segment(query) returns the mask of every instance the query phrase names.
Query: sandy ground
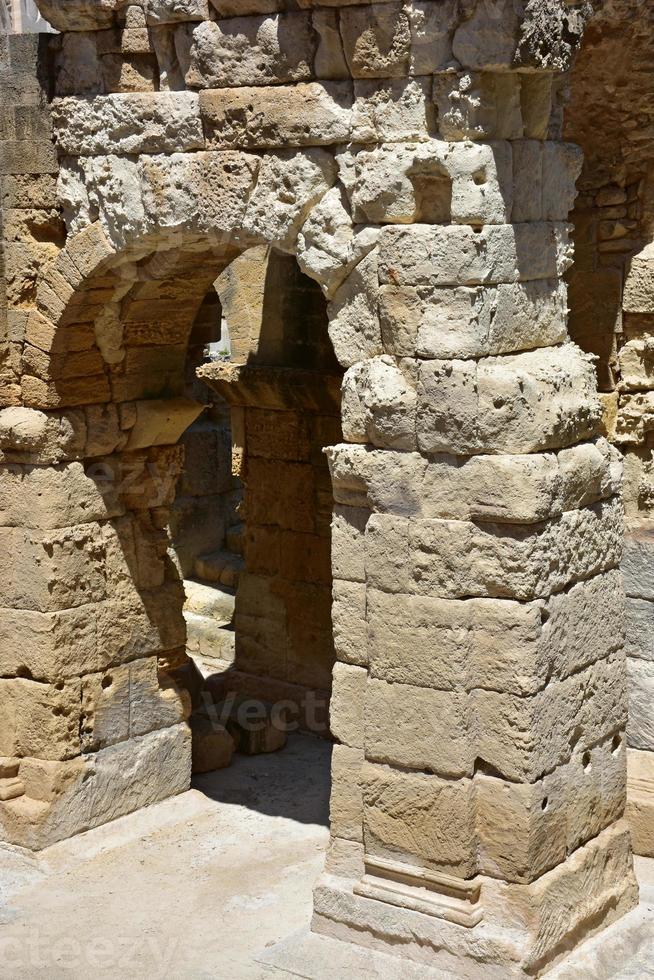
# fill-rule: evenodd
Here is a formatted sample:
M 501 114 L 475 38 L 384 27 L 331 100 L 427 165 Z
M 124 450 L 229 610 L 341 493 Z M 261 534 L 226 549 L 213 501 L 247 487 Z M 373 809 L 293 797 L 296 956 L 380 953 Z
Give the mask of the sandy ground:
M 284 752 L 253 758 L 237 757 L 230 769 L 200 777 L 192 791 L 47 850 L 47 871 L 41 874 L 17 860 L 3 859 L 0 880 L 0 976 L 64 978 L 117 977 L 257 980 L 272 973 L 254 963 L 253 957 L 310 921 L 312 884 L 322 868 L 327 840 L 330 745 L 317 739 L 295 735 Z
M 238 756 L 231 768 L 197 779 L 192 791 L 50 848 L 37 862 L 0 846 L 0 978 L 160 980 L 267 980 L 292 976 L 324 980 L 420 980 L 426 975 L 407 962 L 307 933 L 313 885 L 322 868 L 327 843 L 330 745 L 317 739 L 295 735 L 284 752 L 249 759 Z M 640 980 L 654 976 L 654 861 L 636 860 L 641 886 L 641 907 L 582 948 L 572 962 L 550 974 L 554 980 Z M 444 974 L 427 971 L 429 977 L 448 980 Z

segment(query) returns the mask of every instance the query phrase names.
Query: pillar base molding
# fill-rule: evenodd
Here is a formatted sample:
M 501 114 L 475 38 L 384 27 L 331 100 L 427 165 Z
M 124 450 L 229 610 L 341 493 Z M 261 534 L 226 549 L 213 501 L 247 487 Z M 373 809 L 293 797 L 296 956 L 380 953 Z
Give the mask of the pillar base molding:
M 397 862 L 367 857 L 364 864 L 366 872 L 362 879 L 354 885 L 353 894 L 381 901 L 406 909 L 432 915 L 468 928 L 475 926 L 481 919 L 483 914 L 479 901 L 481 887 L 479 878 L 467 881 L 449 875 L 418 868 L 414 870 Z
M 573 853 L 565 862 L 528 885 L 513 884 L 480 875 L 475 881 L 480 885 L 479 907 L 483 914 L 474 926 L 464 925 L 397 901 L 382 900 L 382 889 L 377 890 L 377 898 L 366 884 L 367 875 L 360 881 L 324 874 L 314 892 L 313 931 L 450 972 L 453 976 L 478 980 L 481 969 L 489 980 L 541 975 L 569 953 L 571 949 L 638 905 L 638 888 L 633 869 L 629 831 L 622 820 Z

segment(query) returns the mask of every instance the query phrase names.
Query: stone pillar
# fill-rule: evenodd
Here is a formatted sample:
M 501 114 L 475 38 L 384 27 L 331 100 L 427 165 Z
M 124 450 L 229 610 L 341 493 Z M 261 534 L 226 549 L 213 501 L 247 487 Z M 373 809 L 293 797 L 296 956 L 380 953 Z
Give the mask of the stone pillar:
M 463 976 L 526 976 L 541 972 L 579 941 L 629 909 L 637 900 L 628 829 L 624 826 L 626 690 L 620 562 L 623 531 L 619 458 L 603 437 L 592 359 L 568 341 L 566 291 L 561 277 L 572 262 L 566 222 L 581 161 L 577 148 L 556 141 L 551 74 L 508 72 L 436 76 L 434 89 L 444 143 L 394 145 L 352 154 L 354 219 L 383 224 L 370 270 L 368 318 L 379 314 L 381 353 L 351 364 L 343 385 L 343 443 L 330 452 L 336 507 L 333 527 L 334 625 L 337 658 L 332 705 L 333 755 L 332 838 L 324 876 L 315 892 L 314 930 L 390 951 Z

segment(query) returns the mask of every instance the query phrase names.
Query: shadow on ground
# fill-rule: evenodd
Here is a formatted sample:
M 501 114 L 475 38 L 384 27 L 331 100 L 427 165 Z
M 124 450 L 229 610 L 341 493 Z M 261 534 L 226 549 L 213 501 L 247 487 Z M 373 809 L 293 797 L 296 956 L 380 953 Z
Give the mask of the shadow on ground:
M 192 787 L 217 803 L 242 806 L 266 815 L 285 818 L 306 824 L 329 825 L 330 768 L 332 744 L 324 740 L 308 736 L 291 736 L 286 747 L 278 752 L 249 758 L 237 754 L 228 768 L 194 777 Z

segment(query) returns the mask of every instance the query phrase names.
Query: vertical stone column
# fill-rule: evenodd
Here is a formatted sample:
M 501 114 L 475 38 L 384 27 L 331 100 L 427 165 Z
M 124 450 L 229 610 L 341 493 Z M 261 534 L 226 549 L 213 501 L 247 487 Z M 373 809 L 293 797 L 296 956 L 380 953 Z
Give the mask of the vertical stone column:
M 333 530 L 334 624 L 338 662 L 334 675 L 332 837 L 325 876 L 316 888 L 314 930 L 419 960 L 463 976 L 524 976 L 540 972 L 581 939 L 629 909 L 637 899 L 628 832 L 624 824 L 626 691 L 620 563 L 623 531 L 619 459 L 602 437 L 592 360 L 567 339 L 564 273 L 571 261 L 567 221 L 581 160 L 577 149 L 551 140 L 552 76 L 546 73 L 483 73 L 438 76 L 434 83 L 444 141 L 386 146 L 354 154 L 351 196 L 355 220 L 382 223 L 377 252 L 369 257 L 368 319 L 380 318 L 379 352 L 350 366 L 343 387 L 343 444 L 330 452 L 336 507 Z M 361 289 L 355 316 L 363 317 Z

